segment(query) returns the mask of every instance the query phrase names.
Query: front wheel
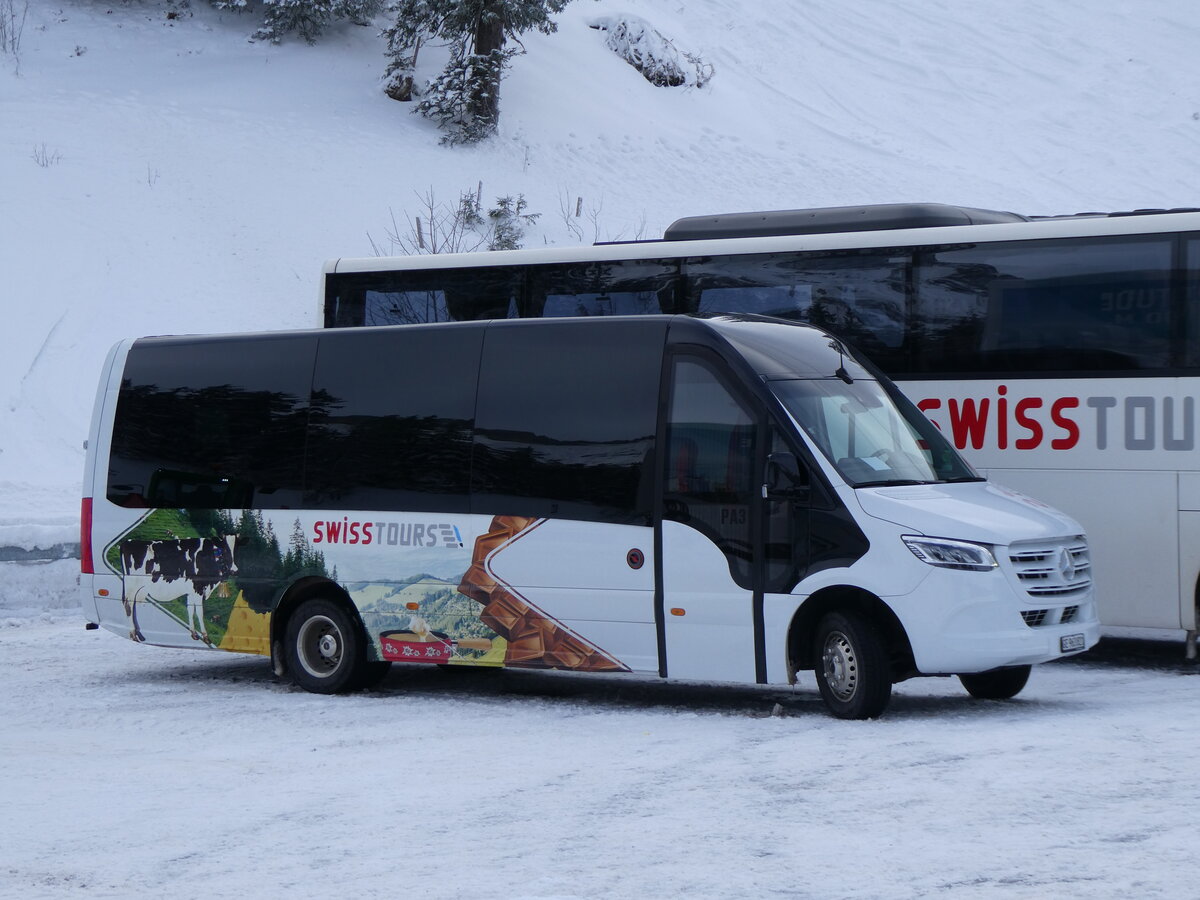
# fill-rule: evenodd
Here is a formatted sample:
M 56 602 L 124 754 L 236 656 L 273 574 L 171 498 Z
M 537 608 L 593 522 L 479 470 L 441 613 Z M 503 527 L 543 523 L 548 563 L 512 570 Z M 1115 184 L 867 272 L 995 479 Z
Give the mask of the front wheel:
M 958 675 L 961 683 L 971 696 L 977 699 L 996 700 L 1010 699 L 1015 696 L 1025 687 L 1031 672 L 1031 665 L 1026 665 L 996 669 L 980 673 Z
M 878 717 L 886 708 L 891 698 L 891 674 L 886 644 L 876 627 L 862 614 L 852 611 L 830 612 L 822 618 L 814 636 L 814 651 L 818 688 L 827 707 L 837 717 L 847 719 L 866 719 Z
M 346 691 L 358 687 L 362 680 L 366 662 L 364 641 L 358 623 L 341 605 L 325 599 L 315 598 L 303 602 L 288 620 L 285 643 L 288 669 L 296 685 L 314 693 L 330 694 Z

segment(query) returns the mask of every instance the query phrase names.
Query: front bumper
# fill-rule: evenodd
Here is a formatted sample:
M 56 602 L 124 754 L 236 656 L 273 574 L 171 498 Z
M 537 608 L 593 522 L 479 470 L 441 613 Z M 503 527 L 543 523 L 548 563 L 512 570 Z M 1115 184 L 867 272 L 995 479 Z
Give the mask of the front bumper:
M 1051 601 L 1016 590 L 1002 572 L 981 573 L 938 570 L 921 585 L 920 591 L 906 596 L 887 598 L 907 631 L 918 671 L 925 675 L 975 673 L 1001 667 L 1041 663 L 1079 653 L 1097 644 L 1100 636 L 1100 626 L 1091 589 Z

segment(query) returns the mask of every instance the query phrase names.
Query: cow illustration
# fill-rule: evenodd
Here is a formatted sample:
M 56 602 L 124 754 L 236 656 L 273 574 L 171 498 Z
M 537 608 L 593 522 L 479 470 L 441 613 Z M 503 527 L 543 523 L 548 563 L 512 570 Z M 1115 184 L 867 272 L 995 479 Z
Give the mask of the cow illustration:
M 183 595 L 186 600 L 186 619 L 184 624 L 190 631 L 192 639 L 211 645 L 204 617 L 204 603 L 222 583 L 237 572 L 234 556 L 235 535 L 214 538 L 186 538 L 149 541 L 129 540 L 121 543 L 122 570 L 126 577 L 135 576 L 140 583 L 131 597 L 124 597 L 125 611 L 130 620 L 130 638 L 136 641 L 145 641 L 137 621 L 137 603 L 149 600 L 159 605 Z

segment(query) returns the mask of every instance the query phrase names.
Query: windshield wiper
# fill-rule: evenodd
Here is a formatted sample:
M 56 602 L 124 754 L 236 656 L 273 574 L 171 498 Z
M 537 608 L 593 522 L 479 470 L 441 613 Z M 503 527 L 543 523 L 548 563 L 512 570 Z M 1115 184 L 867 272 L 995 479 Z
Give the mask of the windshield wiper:
M 855 483 L 854 488 L 893 486 L 902 486 L 925 485 L 935 483 L 929 481 L 911 480 L 881 480 Z

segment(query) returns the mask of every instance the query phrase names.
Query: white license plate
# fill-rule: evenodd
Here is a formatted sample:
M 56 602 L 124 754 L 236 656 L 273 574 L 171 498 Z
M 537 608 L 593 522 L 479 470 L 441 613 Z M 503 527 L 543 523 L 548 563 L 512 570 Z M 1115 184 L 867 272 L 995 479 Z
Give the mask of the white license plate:
M 1060 639 L 1060 649 L 1063 653 L 1082 650 L 1085 648 L 1085 635 L 1081 633 L 1062 636 Z

